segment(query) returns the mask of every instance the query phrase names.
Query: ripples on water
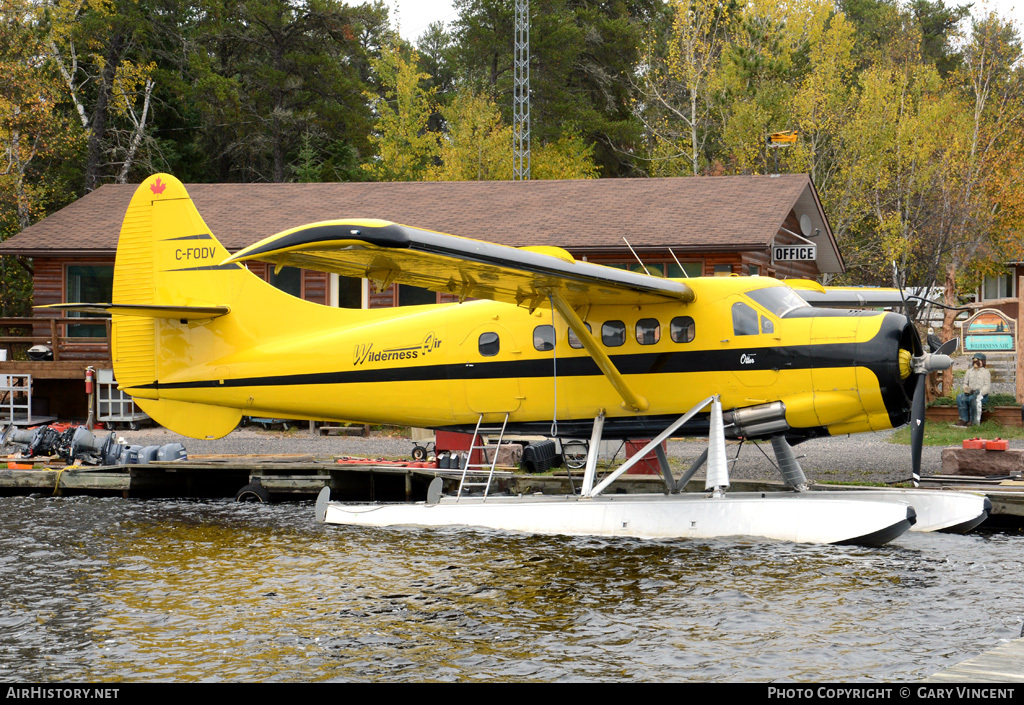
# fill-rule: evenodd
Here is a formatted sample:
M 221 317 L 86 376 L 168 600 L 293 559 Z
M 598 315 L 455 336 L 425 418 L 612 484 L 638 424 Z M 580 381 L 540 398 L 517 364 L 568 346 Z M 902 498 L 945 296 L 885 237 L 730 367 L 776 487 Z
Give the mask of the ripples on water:
M 452 530 L 374 530 L 316 525 L 311 503 L 266 505 L 209 502 L 17 497 L 0 499 L 0 681 L 411 681 L 534 680 L 679 681 L 866 681 L 919 679 L 1020 634 L 1024 602 L 1019 586 L 1024 536 L 986 532 L 970 536 L 908 535 L 881 549 L 726 540 L 678 542 L 529 536 Z

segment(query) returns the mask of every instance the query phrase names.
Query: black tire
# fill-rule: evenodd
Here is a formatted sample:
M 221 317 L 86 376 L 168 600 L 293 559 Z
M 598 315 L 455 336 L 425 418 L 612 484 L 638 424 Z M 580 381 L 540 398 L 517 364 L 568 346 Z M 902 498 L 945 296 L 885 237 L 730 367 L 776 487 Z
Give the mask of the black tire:
M 235 494 L 235 502 L 250 502 L 269 503 L 270 499 L 269 494 L 259 481 L 254 481 L 244 486 Z
M 412 458 L 414 461 L 421 462 L 426 460 L 427 456 L 427 451 L 425 447 L 419 446 L 418 445 L 413 447 L 412 454 Z

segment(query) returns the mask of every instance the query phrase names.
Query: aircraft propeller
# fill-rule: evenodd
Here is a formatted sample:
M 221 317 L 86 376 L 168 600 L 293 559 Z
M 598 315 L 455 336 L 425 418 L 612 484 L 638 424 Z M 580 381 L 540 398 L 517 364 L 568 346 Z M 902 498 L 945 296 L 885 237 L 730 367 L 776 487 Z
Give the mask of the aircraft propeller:
M 919 356 L 913 356 L 910 360 L 910 373 L 915 375 L 911 412 L 911 437 L 912 479 L 915 487 L 919 485 L 921 472 L 921 461 L 924 433 L 926 396 L 926 378 L 929 373 L 947 369 L 952 366 L 951 354 L 957 350 L 959 340 L 955 338 L 941 345 L 934 353 L 926 352 Z

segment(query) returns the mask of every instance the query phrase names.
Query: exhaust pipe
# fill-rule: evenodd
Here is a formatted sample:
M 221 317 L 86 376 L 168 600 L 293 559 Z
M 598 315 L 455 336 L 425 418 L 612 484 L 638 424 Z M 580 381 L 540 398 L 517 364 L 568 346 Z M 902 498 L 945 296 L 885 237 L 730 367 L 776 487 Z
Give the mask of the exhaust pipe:
M 784 432 L 790 428 L 785 418 L 785 404 L 779 401 L 740 409 L 731 410 L 722 415 L 726 425 L 726 434 L 733 438 L 750 438 L 768 436 Z

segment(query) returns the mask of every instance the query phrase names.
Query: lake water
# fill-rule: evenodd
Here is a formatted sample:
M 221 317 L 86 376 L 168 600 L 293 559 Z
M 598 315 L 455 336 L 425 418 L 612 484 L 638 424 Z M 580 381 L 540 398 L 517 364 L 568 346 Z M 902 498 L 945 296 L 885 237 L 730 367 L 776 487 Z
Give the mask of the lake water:
M 1020 635 L 1024 605 L 1024 536 L 1014 531 L 960 536 L 908 534 L 884 548 L 813 546 L 739 540 L 677 541 L 543 537 L 456 530 L 377 530 L 318 525 L 310 502 L 268 505 L 119 499 L 14 497 L 0 500 L 0 681 L 163 681 L 712 681 L 886 681 L 919 679 Z

